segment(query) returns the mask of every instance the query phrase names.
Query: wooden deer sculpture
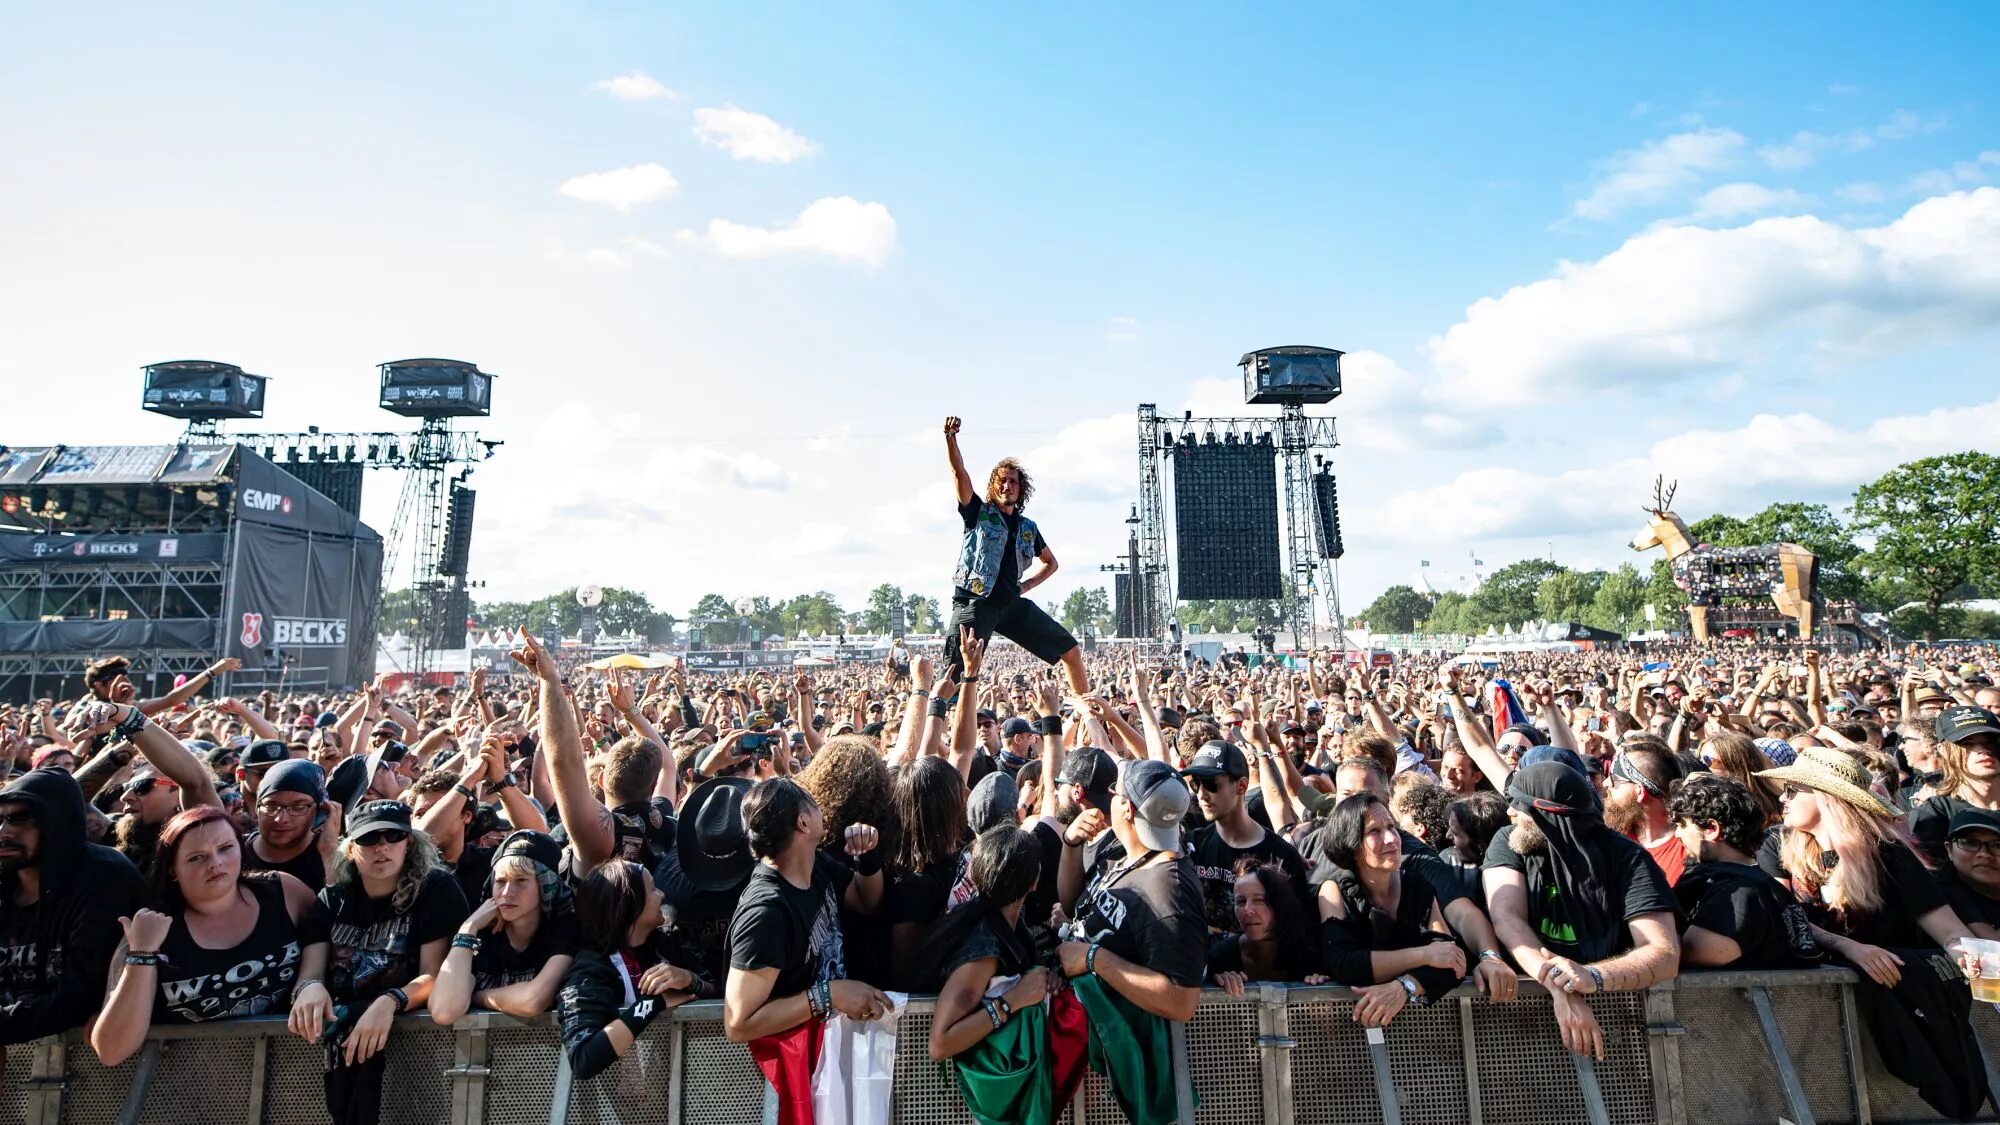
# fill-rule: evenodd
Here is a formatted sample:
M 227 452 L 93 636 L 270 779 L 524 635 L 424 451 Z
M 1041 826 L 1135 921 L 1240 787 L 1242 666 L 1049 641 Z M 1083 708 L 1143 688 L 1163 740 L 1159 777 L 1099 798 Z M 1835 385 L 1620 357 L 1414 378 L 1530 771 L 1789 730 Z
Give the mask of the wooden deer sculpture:
M 1782 543 L 1723 549 L 1694 543 L 1686 525 L 1670 508 L 1678 484 L 1668 484 L 1662 476 L 1656 479 L 1653 503 L 1644 509 L 1649 515 L 1648 527 L 1630 543 L 1635 552 L 1664 546 L 1677 585 L 1687 593 L 1690 624 L 1697 644 L 1708 642 L 1708 612 L 1727 598 L 1770 597 L 1781 614 L 1797 619 L 1801 640 L 1810 641 L 1814 630 L 1817 559 L 1809 550 L 1796 544 Z

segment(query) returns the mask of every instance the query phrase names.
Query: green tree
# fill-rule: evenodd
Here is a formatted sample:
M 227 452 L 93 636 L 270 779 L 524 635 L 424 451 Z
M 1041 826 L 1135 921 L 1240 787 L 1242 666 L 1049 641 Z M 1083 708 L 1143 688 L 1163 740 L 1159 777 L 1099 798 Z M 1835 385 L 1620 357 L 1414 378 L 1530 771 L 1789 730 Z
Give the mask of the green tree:
M 1689 525 L 1690 537 L 1695 545 L 1732 546 L 1746 545 L 1745 540 L 1746 534 L 1744 521 L 1724 514 L 1712 514 Z
M 937 633 L 942 627 L 943 621 L 939 603 L 934 597 L 912 594 L 905 599 L 905 617 L 908 632 L 919 634 Z
M 1512 563 L 1491 574 L 1473 593 L 1470 600 L 1475 619 L 1480 629 L 1491 623 L 1505 630 L 1535 617 L 1537 595 L 1544 580 L 1566 568 L 1545 559 L 1531 558 Z
M 866 607 L 862 612 L 863 626 L 866 631 L 880 634 L 894 631 L 907 606 L 903 592 L 897 585 L 883 583 L 870 592 Z
M 1423 622 L 1421 631 L 1434 634 L 1464 634 L 1480 631 L 1472 625 L 1469 617 L 1470 599 L 1464 594 L 1454 591 L 1445 591 L 1436 597 L 1429 615 Z
M 1544 578 L 1536 593 L 1536 618 L 1545 621 L 1580 622 L 1605 577 L 1602 571 L 1581 572 L 1563 569 Z
M 1092 631 L 1102 633 L 1108 630 L 1112 617 L 1109 595 L 1102 586 L 1073 589 L 1061 606 L 1060 621 L 1073 633 Z
M 1227 632 L 1247 632 L 1262 628 L 1275 628 L 1283 618 L 1279 602 L 1272 599 L 1210 599 L 1182 601 L 1176 611 L 1183 625 L 1201 627 L 1204 631 Z
M 643 592 L 621 587 L 605 587 L 597 615 L 600 632 L 619 635 L 635 633 L 649 640 L 665 640 L 670 638 L 673 619 L 658 612 Z M 556 596 L 574 603 L 575 591 L 573 587 Z
M 712 593 L 703 596 L 689 612 L 689 643 L 710 646 L 741 644 L 747 639 L 744 625 L 729 600 L 719 594 Z
M 784 613 L 787 629 L 794 634 L 801 630 L 813 635 L 841 632 L 845 626 L 845 614 L 832 594 L 823 590 L 812 594 L 798 595 L 786 603 Z
M 1938 637 L 1939 613 L 1948 596 L 1972 581 L 1989 581 L 2000 574 L 2000 458 L 1974 451 L 1917 460 L 1897 467 L 1857 491 L 1854 508 L 1857 529 L 1875 538 L 1865 563 L 1870 570 L 1908 582 L 1921 596 L 1929 622 L 1926 637 Z
M 419 628 L 418 601 L 415 589 L 406 588 L 387 592 L 383 595 L 378 610 L 377 631 L 384 636 L 394 633 L 415 635 Z M 484 621 L 475 614 L 475 619 Z
M 1584 613 L 1584 623 L 1593 627 L 1626 633 L 1644 627 L 1642 616 L 1647 587 L 1635 566 L 1627 562 L 1606 575 L 1599 585 Z
M 1684 627 L 1687 597 L 1674 580 L 1670 564 L 1663 558 L 1656 558 L 1653 562 L 1649 579 L 1645 591 L 1644 603 L 1655 606 L 1656 618 L 1650 627 L 1660 629 L 1680 629 Z M 1640 614 L 1640 622 L 1644 624 L 1643 607 Z
M 1384 633 L 1409 633 L 1415 631 L 1418 624 L 1430 616 L 1433 610 L 1433 600 L 1408 585 L 1396 585 L 1388 588 L 1357 616 L 1357 620 L 1364 622 L 1371 630 Z

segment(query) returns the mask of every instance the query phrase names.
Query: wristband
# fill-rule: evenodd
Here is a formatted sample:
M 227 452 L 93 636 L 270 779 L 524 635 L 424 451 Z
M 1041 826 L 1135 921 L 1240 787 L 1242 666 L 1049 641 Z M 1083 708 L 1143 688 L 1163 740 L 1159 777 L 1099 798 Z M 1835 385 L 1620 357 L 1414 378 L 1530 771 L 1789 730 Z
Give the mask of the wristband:
M 976 673 L 961 675 L 958 682 L 962 684 L 977 682 L 981 677 Z
M 1012 1013 L 1012 1009 L 1003 996 L 992 998 L 990 1002 L 997 1006 L 1002 1016 L 1006 1018 L 1011 1018 Z
M 1062 721 L 1060 715 L 1048 715 L 1036 719 L 1033 724 L 1034 732 L 1047 736 L 1061 737 L 1062 731 Z
M 308 978 L 296 983 L 293 993 L 293 1002 L 297 1003 L 297 998 L 304 988 L 311 986 L 318 986 L 325 988 L 323 978 Z
M 1101 945 L 1097 943 L 1091 943 L 1088 947 L 1086 955 L 1085 974 L 1095 974 L 1094 962 Z
M 158 951 L 144 952 L 129 951 L 124 958 L 124 963 L 129 966 L 148 967 L 157 967 L 162 959 Z
M 1585 969 L 1594 982 L 1595 990 L 1601 992 L 1607 990 L 1602 972 L 1594 965 L 1584 965 Z
M 465 798 L 469 802 L 477 803 L 476 793 L 461 782 L 453 784 L 453 791 Z
M 502 775 L 500 781 L 496 783 L 497 787 L 502 790 L 518 786 L 518 779 L 511 771 Z
M 851 865 L 855 875 L 864 877 L 880 874 L 884 866 L 879 846 L 851 858 Z
M 616 1017 L 618 1021 L 624 1023 L 636 1039 L 659 1012 L 662 1008 L 656 998 L 648 996 L 642 998 L 633 1004 L 619 1009 Z
M 147 725 L 147 717 L 137 706 L 130 706 L 130 714 L 116 725 L 111 732 L 114 741 L 130 741 L 133 736 Z
M 1489 961 L 1504 964 L 1504 958 L 1500 952 L 1490 949 L 1486 949 L 1479 952 L 1478 957 L 1479 961 Z
M 453 935 L 450 944 L 451 949 L 477 950 L 481 943 L 477 935 L 459 932 Z
M 1006 1021 L 995 999 L 989 998 L 982 1001 L 982 1006 L 994 1030 L 1000 1030 Z
M 930 704 L 928 710 L 928 717 L 942 719 L 946 717 L 952 701 L 941 698 L 934 698 Z
M 401 1015 L 407 1011 L 409 1002 L 407 995 L 402 988 L 392 988 L 383 994 L 391 999 L 394 1005 L 396 1014 Z
M 930 698 L 932 694 L 928 691 L 920 688 L 912 688 L 909 694 Z

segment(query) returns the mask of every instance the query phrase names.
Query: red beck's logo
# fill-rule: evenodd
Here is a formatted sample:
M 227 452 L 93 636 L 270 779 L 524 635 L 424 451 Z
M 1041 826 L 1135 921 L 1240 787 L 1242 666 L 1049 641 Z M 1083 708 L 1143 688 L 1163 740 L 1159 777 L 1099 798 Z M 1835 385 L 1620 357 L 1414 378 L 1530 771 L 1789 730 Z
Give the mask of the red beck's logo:
M 263 617 L 261 613 L 246 613 L 242 614 L 242 630 L 240 638 L 241 644 L 246 648 L 255 648 L 261 644 Z

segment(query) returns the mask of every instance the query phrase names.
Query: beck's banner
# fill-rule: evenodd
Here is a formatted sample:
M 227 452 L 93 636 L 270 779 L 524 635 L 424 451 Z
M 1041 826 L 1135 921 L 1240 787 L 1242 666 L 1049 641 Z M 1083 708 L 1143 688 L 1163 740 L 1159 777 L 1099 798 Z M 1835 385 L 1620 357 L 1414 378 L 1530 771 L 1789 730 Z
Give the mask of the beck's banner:
M 282 674 L 287 685 L 349 687 L 371 677 L 382 550 L 380 539 L 317 535 L 248 521 L 236 524 L 237 543 L 224 619 L 223 653 L 243 660 L 245 680 L 274 681 Z
M 145 563 L 183 563 L 223 561 L 227 547 L 227 536 L 218 532 L 173 535 L 106 533 L 79 535 L 0 534 L 0 564 L 31 563 L 53 566 L 126 562 Z

